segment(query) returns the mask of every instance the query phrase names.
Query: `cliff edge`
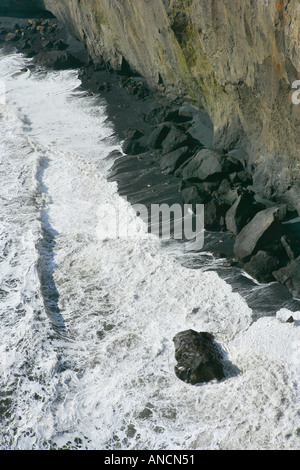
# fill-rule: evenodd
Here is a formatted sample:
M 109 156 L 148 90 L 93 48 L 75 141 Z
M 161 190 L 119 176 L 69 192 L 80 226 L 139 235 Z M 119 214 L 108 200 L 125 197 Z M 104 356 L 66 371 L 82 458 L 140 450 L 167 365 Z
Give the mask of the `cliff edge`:
M 208 113 L 214 124 L 214 147 L 228 149 L 245 148 L 248 153 L 253 172 L 256 190 L 263 196 L 280 200 L 295 206 L 300 214 L 300 132 L 300 106 L 292 102 L 293 89 L 291 84 L 300 79 L 300 55 L 299 51 L 300 31 L 300 0 L 170 0 L 44 0 L 45 7 L 64 23 L 71 32 L 85 43 L 91 56 L 95 59 L 101 56 L 116 69 L 128 67 L 145 77 L 152 88 L 162 89 L 169 98 L 179 97 L 185 102 L 202 108 Z

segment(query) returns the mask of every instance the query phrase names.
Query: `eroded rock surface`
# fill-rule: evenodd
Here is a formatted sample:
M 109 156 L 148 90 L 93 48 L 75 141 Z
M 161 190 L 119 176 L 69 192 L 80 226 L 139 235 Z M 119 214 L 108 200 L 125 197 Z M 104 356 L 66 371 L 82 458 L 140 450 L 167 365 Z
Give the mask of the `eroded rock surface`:
M 234 147 L 243 147 L 248 152 L 256 189 L 267 198 L 271 196 L 295 206 L 300 211 L 299 193 L 300 189 L 300 133 L 300 106 L 292 103 L 292 85 L 300 76 L 299 34 L 300 16 L 299 0 L 258 0 L 254 1 L 210 0 L 138 0 L 45 0 L 45 6 L 64 22 L 71 32 L 84 41 L 92 57 L 96 58 L 103 57 L 114 69 L 125 70 L 131 68 L 146 78 L 151 87 L 161 89 L 171 98 L 181 97 L 185 102 L 201 107 L 209 114 L 214 125 L 214 148 L 230 149 Z
M 202 332 L 199 333 L 193 330 L 186 330 L 188 331 L 179 332 L 173 339 L 175 347 L 175 357 L 178 362 L 175 368 L 175 373 L 180 380 L 193 385 L 208 382 L 212 380 L 220 380 L 224 378 L 224 373 L 223 368 L 218 351 L 214 342 L 214 337 L 210 333 Z

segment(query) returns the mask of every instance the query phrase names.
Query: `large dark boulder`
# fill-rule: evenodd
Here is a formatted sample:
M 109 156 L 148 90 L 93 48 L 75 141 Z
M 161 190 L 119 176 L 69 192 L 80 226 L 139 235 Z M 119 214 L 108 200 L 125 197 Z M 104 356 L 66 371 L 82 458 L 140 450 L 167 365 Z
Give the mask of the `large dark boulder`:
M 63 70 L 71 68 L 76 68 L 82 66 L 81 60 L 73 55 L 67 51 L 55 50 L 40 50 L 34 59 L 34 62 L 38 63 L 48 68 L 56 70 Z
M 172 152 L 182 147 L 188 146 L 191 150 L 197 145 L 197 141 L 196 141 L 188 134 L 184 130 L 178 126 L 172 126 L 167 136 L 164 140 L 162 144 L 163 154 L 167 154 Z
M 184 200 L 185 204 L 205 204 L 210 198 L 210 194 L 202 185 L 202 187 L 198 185 L 190 185 L 192 186 L 183 187 L 185 188 L 181 189 L 181 194 Z
M 280 266 L 280 261 L 274 256 L 268 253 L 263 251 L 259 251 L 256 255 L 252 257 L 250 261 L 244 265 L 244 270 L 260 283 L 266 283 L 274 281 L 275 279 L 272 273 L 277 270 Z
M 141 140 L 144 134 L 140 131 L 137 129 L 129 129 L 126 133 L 126 137 L 122 145 L 122 149 L 125 154 L 132 155 L 137 155 L 144 152 L 145 150 L 146 149 Z
M 176 376 L 181 380 L 187 383 L 195 385 L 196 384 L 205 383 L 214 380 L 221 380 L 225 377 L 221 359 L 221 355 L 217 349 L 213 335 L 205 332 L 197 332 L 193 330 L 189 330 L 178 333 L 173 339 L 175 348 L 175 358 L 177 362 L 175 369 Z
M 281 207 L 272 207 L 259 212 L 255 216 L 241 231 L 236 238 L 234 248 L 234 255 L 241 261 L 247 261 L 261 249 L 265 249 L 267 251 L 273 247 L 273 251 L 277 246 L 281 244 L 280 240 L 281 236 L 282 228 L 281 220 L 282 216 L 282 211 Z
M 169 174 L 174 173 L 179 166 L 183 164 L 189 159 L 190 155 L 190 151 L 189 147 L 185 146 L 178 149 L 168 154 L 164 155 L 160 158 L 159 163 L 164 173 Z
M 280 283 L 286 286 L 294 297 L 300 298 L 300 257 L 286 266 L 278 270 L 273 272 L 275 279 Z
M 300 239 L 295 236 L 291 235 L 283 235 L 281 239 L 281 242 L 290 260 L 296 260 L 300 255 Z
M 209 149 L 201 149 L 183 170 L 182 175 L 183 179 L 196 178 L 203 181 L 208 181 L 218 179 L 221 181 L 223 180 L 225 175 L 229 174 L 233 171 L 240 169 L 240 162 L 234 160 L 225 155 L 216 152 Z
M 213 176 L 222 174 L 224 172 L 225 162 L 224 157 L 208 149 L 204 149 L 199 151 L 195 156 L 182 171 L 182 176 L 184 179 L 195 178 L 204 181 Z
M 230 206 L 220 199 L 215 197 L 205 204 L 204 213 L 204 226 L 206 230 L 211 231 L 222 231 L 226 228 L 225 221 L 225 216 Z
M 255 194 L 251 191 L 244 191 L 238 198 L 234 204 L 229 210 L 226 215 L 226 225 L 227 229 L 236 235 L 251 221 L 256 214 L 264 208 L 262 205 L 255 202 Z
M 163 141 L 165 140 L 171 129 L 171 126 L 167 124 L 163 123 L 162 123 L 155 128 L 150 135 L 148 139 L 148 144 L 150 148 L 155 149 L 161 149 L 162 147 Z

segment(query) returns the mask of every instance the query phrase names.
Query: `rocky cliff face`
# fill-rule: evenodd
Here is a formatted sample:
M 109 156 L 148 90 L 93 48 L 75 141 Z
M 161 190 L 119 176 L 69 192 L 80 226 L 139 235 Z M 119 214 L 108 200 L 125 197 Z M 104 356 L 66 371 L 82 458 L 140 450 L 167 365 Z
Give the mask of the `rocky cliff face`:
M 245 147 L 249 155 L 250 163 L 253 167 L 255 185 L 262 195 L 281 199 L 294 205 L 300 211 L 300 106 L 292 103 L 292 83 L 300 77 L 300 56 L 299 51 L 300 29 L 300 0 L 89 0 L 45 0 L 45 7 L 63 21 L 72 33 L 85 42 L 93 59 L 101 56 L 115 68 L 120 69 L 128 64 L 147 79 L 151 87 L 165 88 L 165 93 L 172 98 L 176 96 L 207 111 L 213 121 L 215 129 L 214 147 L 221 148 Z

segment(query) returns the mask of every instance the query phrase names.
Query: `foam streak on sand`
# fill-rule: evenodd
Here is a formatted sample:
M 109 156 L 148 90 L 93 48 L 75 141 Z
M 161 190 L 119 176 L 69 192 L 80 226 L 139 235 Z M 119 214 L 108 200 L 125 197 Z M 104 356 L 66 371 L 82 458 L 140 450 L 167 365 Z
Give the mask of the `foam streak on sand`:
M 281 311 L 277 318 L 262 318 L 253 324 L 251 311 L 243 299 L 213 272 L 185 268 L 172 256 L 165 252 L 156 237 L 144 235 L 142 223 L 124 200 L 120 200 L 115 183 L 107 183 L 106 174 L 112 162 L 107 156 L 121 145 L 112 138 L 113 128 L 106 122 L 105 103 L 74 90 L 79 84 L 76 71 L 54 72 L 15 73 L 29 63 L 20 55 L 0 56 L 0 77 L 6 81 L 7 101 L 1 108 L 0 201 L 1 206 L 0 273 L 1 370 L 0 401 L 1 402 L 1 449 L 32 449 L 69 448 L 106 449 L 299 449 L 299 398 L 297 390 L 299 375 L 299 327 L 285 321 L 286 311 Z M 175 359 L 172 338 L 177 332 L 188 328 L 212 332 L 224 350 L 227 380 L 194 387 L 179 381 L 174 374 Z M 136 235 L 128 239 L 101 240 L 97 237 L 98 207 L 105 203 L 124 206 Z

